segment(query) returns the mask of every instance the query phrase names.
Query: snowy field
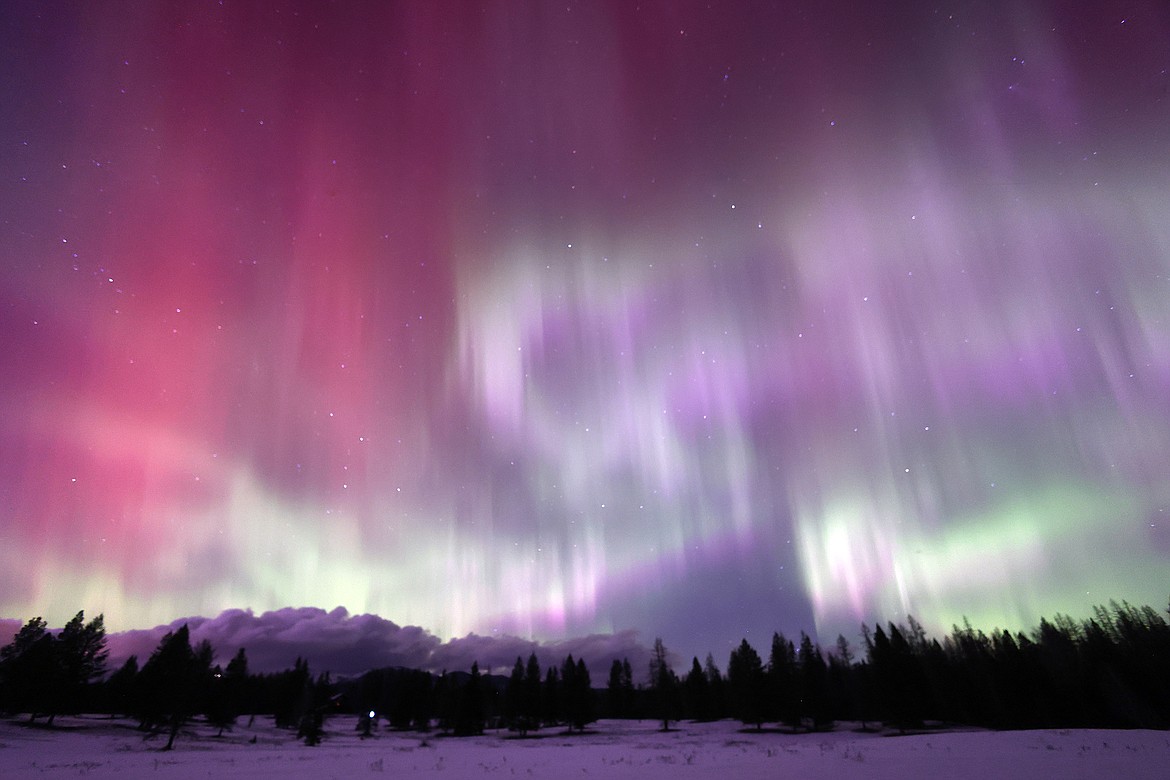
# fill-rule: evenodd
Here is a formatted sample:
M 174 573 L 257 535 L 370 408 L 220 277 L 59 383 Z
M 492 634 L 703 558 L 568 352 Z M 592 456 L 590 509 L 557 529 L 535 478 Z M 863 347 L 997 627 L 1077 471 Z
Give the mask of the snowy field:
M 514 739 L 504 732 L 464 739 L 382 731 L 364 741 L 357 736 L 353 718 L 334 718 L 327 723 L 325 743 L 311 748 L 257 720 L 256 728 L 239 727 L 220 738 L 201 723 L 181 734 L 173 751 L 161 752 L 165 737 L 145 738 L 127 721 L 83 717 L 58 719 L 59 729 L 30 728 L 18 721 L 0 719 L 0 774 L 1 778 L 50 777 L 138 777 L 342 778 L 402 775 L 442 778 L 519 777 L 560 778 L 599 777 L 679 780 L 683 778 L 862 778 L 872 780 L 919 778 L 1160 778 L 1170 777 L 1170 731 L 1052 730 L 1009 732 L 959 731 L 903 736 L 859 733 L 845 727 L 826 734 L 757 733 L 740 730 L 738 722 L 680 723 L 678 730 L 663 735 L 652 722 L 602 721 L 584 736 L 542 732 L 537 738 Z

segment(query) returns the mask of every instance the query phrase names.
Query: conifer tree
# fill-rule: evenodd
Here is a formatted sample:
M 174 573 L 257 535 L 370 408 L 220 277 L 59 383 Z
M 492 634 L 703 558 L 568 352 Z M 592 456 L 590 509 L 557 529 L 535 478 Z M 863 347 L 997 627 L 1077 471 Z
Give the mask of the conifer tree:
M 518 731 L 522 737 L 528 732 L 527 723 L 524 716 L 525 668 L 522 658 L 517 655 L 505 692 L 505 717 L 510 729 Z
M 571 654 L 562 663 L 560 675 L 562 715 L 570 733 L 574 726 L 576 703 L 575 699 L 577 694 L 576 685 L 576 664 Z
M 53 667 L 50 677 L 51 692 L 48 698 L 48 725 L 52 725 L 56 714 L 63 711 L 75 712 L 84 705 L 83 696 L 91 681 L 104 673 L 107 656 L 104 617 L 99 615 L 87 624 L 84 618 L 84 611 L 79 611 L 65 626 L 53 642 Z
M 116 714 L 127 715 L 138 711 L 135 695 L 135 680 L 139 671 L 137 656 L 132 654 L 104 683 L 104 698 L 106 710 L 112 715 Z
M 477 662 L 473 662 L 470 675 L 459 694 L 454 730 L 455 736 L 466 736 L 483 734 L 485 724 L 484 711 L 484 695 L 482 679 Z
M 693 657 L 692 666 L 684 681 L 684 688 L 686 699 L 686 709 L 689 716 L 695 720 L 702 721 L 711 720 L 710 691 L 707 677 L 697 657 Z
M 769 660 L 766 672 L 767 682 L 770 693 L 770 701 L 768 705 L 768 719 L 776 718 L 795 731 L 800 727 L 800 693 L 795 649 L 792 642 L 778 632 L 773 635 Z
M 142 721 L 143 727 L 155 729 L 165 727 L 169 734 L 165 750 L 170 750 L 179 731 L 194 714 L 202 710 L 200 696 L 206 689 L 212 658 L 212 648 L 206 641 L 193 649 L 190 643 L 188 625 L 184 624 L 179 630 L 166 634 L 143 668 L 138 679 L 144 695 Z
M 754 724 L 759 731 L 768 716 L 768 691 L 762 662 L 757 652 L 744 637 L 739 646 L 733 650 L 729 658 L 727 679 L 731 701 L 731 711 L 736 718 L 745 724 Z
M 596 713 L 593 688 L 589 671 L 583 658 L 578 658 L 577 665 L 576 682 L 578 691 L 579 703 L 577 722 L 578 730 L 582 732 L 586 724 L 596 721 Z
M 411 717 L 411 722 L 416 730 L 423 731 L 429 730 L 434 707 L 434 681 L 430 673 L 419 670 L 415 670 L 408 678 L 407 682 L 410 705 L 408 710 Z
M 632 681 L 632 669 L 627 658 L 621 661 L 614 659 L 611 665 L 607 685 L 607 693 L 609 705 L 610 716 L 618 718 L 631 718 L 633 714 L 634 687 Z
M 626 717 L 631 717 L 635 713 L 636 695 L 636 690 L 633 681 L 632 667 L 628 657 L 623 657 L 621 673 L 621 684 L 623 704 L 626 713 Z
M 829 697 L 829 687 L 828 668 L 819 646 L 815 645 L 809 636 L 802 631 L 799 655 L 800 671 L 801 715 L 811 720 L 813 728 L 819 730 L 832 726 L 831 703 Z
M 610 716 L 619 718 L 626 717 L 622 706 L 621 673 L 621 663 L 618 659 L 614 659 L 611 664 L 606 686 L 608 707 Z
M 853 652 L 848 641 L 842 634 L 837 638 L 835 651 L 829 655 L 828 666 L 828 698 L 830 712 L 843 719 L 858 719 L 856 682 L 853 665 Z
M 298 738 L 302 738 L 307 746 L 318 746 L 326 735 L 324 727 L 332 683 L 329 672 L 324 672 L 315 681 L 311 680 L 304 686 L 297 708 L 298 718 Z
M 269 681 L 271 704 L 275 724 L 278 728 L 291 729 L 299 727 L 306 687 L 310 686 L 312 680 L 308 660 L 299 656 L 295 659 L 293 668 L 274 675 Z
M 217 664 L 212 671 L 207 694 L 207 708 L 205 713 L 210 724 L 220 729 L 217 736 L 222 736 L 224 730 L 232 727 L 240 713 L 243 704 L 244 688 L 247 683 L 247 660 L 244 648 L 240 648 L 236 655 L 229 663 L 225 672 Z
M 244 713 L 248 705 L 249 693 L 249 679 L 248 662 L 245 649 L 241 647 L 226 667 L 224 678 L 228 694 L 228 699 L 232 720 Z
M 920 656 L 916 655 L 915 648 L 917 641 L 914 628 L 910 629 L 910 640 L 897 625 L 889 623 L 889 640 L 893 696 L 890 703 L 894 709 L 896 725 L 902 730 L 912 727 L 921 727 L 924 716 L 923 712 L 928 704 L 928 694 L 922 669 Z
M 543 717 L 545 725 L 554 726 L 562 723 L 562 700 L 560 679 L 556 665 L 550 665 L 547 671 L 544 685 L 542 701 Z
M 204 716 L 209 724 L 218 729 L 216 736 L 221 738 L 225 729 L 234 723 L 234 717 L 230 715 L 230 709 L 227 699 L 227 694 L 223 678 L 223 671 L 220 665 L 216 663 L 211 670 L 207 689 L 204 696 L 205 704 Z
M 436 711 L 438 728 L 445 733 L 450 732 L 454 727 L 456 719 L 457 703 L 456 696 L 458 692 L 455 687 L 452 678 L 445 669 L 441 673 L 436 685 L 435 695 L 436 699 Z
M 530 730 L 536 730 L 540 728 L 541 718 L 541 671 L 538 659 L 533 651 L 529 657 L 525 669 L 523 696 L 521 704 L 522 714 L 525 719 Z
M 582 732 L 585 726 L 594 720 L 592 698 L 592 690 L 590 676 L 583 659 L 577 660 L 570 654 L 562 664 L 561 679 L 563 713 L 570 731 L 574 728 Z
M 668 660 L 668 655 L 661 638 L 656 638 L 649 666 L 651 705 L 656 718 L 662 722 L 662 731 L 668 731 L 670 722 L 678 719 L 679 697 L 679 681 Z
M 710 718 L 715 719 L 720 719 L 727 716 L 727 704 L 726 681 L 716 664 L 713 655 L 708 652 L 704 666 L 704 673 L 706 677 L 711 707 Z
M 46 708 L 46 698 L 51 695 L 51 688 L 56 676 L 56 664 L 54 638 L 48 633 L 46 621 L 38 616 L 27 622 L 15 635 L 12 642 L 0 649 L 0 684 L 3 695 L 0 705 L 12 712 L 28 712 L 30 723 Z

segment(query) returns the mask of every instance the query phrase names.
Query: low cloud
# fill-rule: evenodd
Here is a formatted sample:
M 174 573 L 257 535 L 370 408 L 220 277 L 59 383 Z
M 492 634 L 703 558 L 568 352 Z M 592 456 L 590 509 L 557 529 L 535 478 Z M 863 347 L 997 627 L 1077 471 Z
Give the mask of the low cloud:
M 478 662 L 481 670 L 508 673 L 518 656 L 526 660 L 534 652 L 543 668 L 560 663 L 569 655 L 585 660 L 595 686 L 604 686 L 612 660 L 629 659 L 636 682 L 644 678 L 651 654 L 632 630 L 541 643 L 509 635 L 480 636 L 475 634 L 444 641 L 418 626 L 402 626 L 372 614 L 351 615 L 341 606 L 330 611 L 309 607 L 284 609 L 256 614 L 249 610 L 227 610 L 215 617 L 190 617 L 148 629 L 109 634 L 110 670 L 118 668 L 130 655 L 136 655 L 141 666 L 166 634 L 188 624 L 193 644 L 207 640 L 215 650 L 216 662 L 225 665 L 241 647 L 245 649 L 252 672 L 273 672 L 291 668 L 298 656 L 307 660 L 313 673 L 329 672 L 342 676 L 356 675 L 373 668 L 397 666 L 440 672 L 444 670 L 468 670 L 473 662 Z
M 6 645 L 12 641 L 25 623 L 17 619 L 0 618 L 0 645 Z

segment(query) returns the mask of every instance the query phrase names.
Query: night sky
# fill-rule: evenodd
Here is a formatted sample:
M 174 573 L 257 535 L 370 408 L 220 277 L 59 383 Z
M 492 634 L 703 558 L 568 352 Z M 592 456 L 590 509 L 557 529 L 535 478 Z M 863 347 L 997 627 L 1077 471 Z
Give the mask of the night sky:
M 936 633 L 967 617 L 978 627 L 1027 628 L 1059 611 L 1081 616 L 1110 598 L 1166 608 L 1170 551 L 1170 8 L 1165 2 L 400 2 L 4 2 L 0 25 L 0 616 L 61 624 L 81 608 L 122 632 L 233 609 L 344 608 L 449 637 L 506 635 L 550 641 L 635 628 L 645 644 L 660 635 L 681 656 L 725 653 L 744 636 L 763 649 L 774 630 L 856 638 L 861 621 L 917 619 Z

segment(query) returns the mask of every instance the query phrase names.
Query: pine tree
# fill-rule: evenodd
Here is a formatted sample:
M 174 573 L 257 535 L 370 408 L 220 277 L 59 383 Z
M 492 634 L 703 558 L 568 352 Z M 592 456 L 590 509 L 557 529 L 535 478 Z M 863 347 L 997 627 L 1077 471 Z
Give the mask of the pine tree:
M 31 722 L 42 712 L 46 710 L 46 698 L 51 695 L 56 676 L 56 664 L 54 638 L 48 632 L 46 622 L 39 616 L 28 621 L 16 634 L 12 642 L 0 649 L 0 680 L 2 684 L 3 698 L 0 702 L 9 712 L 29 712 Z
M 205 705 L 204 716 L 209 724 L 218 729 L 216 737 L 222 737 L 224 730 L 234 723 L 234 717 L 230 715 L 230 709 L 227 699 L 227 693 L 223 678 L 223 669 L 219 664 L 215 664 L 210 671 L 210 677 L 204 697 Z
M 450 674 L 444 669 L 441 673 L 436 685 L 435 695 L 436 699 L 436 714 L 440 731 L 447 733 L 453 730 L 456 721 L 458 705 L 457 696 L 458 692 Z
M 574 728 L 583 732 L 585 725 L 594 721 L 592 698 L 592 690 L 590 676 L 583 659 L 575 661 L 571 653 L 565 660 L 562 666 L 561 679 L 563 710 L 570 731 Z
M 697 657 L 693 657 L 692 666 L 684 681 L 684 688 L 686 696 L 686 707 L 689 717 L 695 720 L 704 721 L 711 720 L 710 691 L 707 677 Z
M 220 729 L 217 736 L 222 736 L 224 730 L 232 727 L 240 713 L 243 703 L 244 688 L 247 683 L 247 660 L 244 648 L 240 648 L 237 654 L 229 663 L 225 672 L 217 664 L 212 671 L 207 694 L 207 708 L 205 713 L 210 724 Z
M 144 694 L 142 721 L 144 727 L 155 729 L 165 726 L 169 732 L 168 742 L 163 749 L 170 750 L 179 731 L 189 718 L 202 709 L 200 696 L 206 689 L 212 658 L 212 647 L 205 641 L 194 649 L 190 646 L 188 625 L 184 624 L 178 631 L 167 633 L 142 669 L 138 679 Z
M 562 723 L 562 704 L 559 674 L 555 665 L 550 665 L 545 680 L 542 700 L 544 725 L 553 726 Z
M 76 712 L 84 705 L 83 697 L 91 681 L 103 674 L 107 657 L 104 618 L 101 614 L 87 624 L 84 619 L 84 611 L 79 611 L 65 626 L 53 643 L 53 668 L 51 676 L 51 692 L 49 698 L 48 725 L 52 725 L 56 714 L 63 711 Z
M 562 664 L 560 673 L 561 691 L 562 714 L 570 733 L 573 729 L 576 704 L 575 700 L 576 694 L 576 664 L 571 653 Z
M 627 658 L 621 661 L 614 659 L 611 665 L 607 685 L 607 693 L 609 705 L 610 716 L 617 718 L 630 718 L 633 714 L 634 687 L 632 681 L 632 669 Z
M 801 714 L 811 720 L 814 729 L 820 730 L 832 726 L 831 704 L 829 697 L 829 687 L 828 668 L 819 646 L 814 645 L 809 636 L 802 631 L 799 655 L 800 670 Z
M 607 699 L 609 712 L 611 717 L 621 718 L 625 716 L 622 705 L 621 672 L 621 663 L 618 659 L 614 659 L 611 664 L 606 688 L 607 692 Z
M 628 657 L 623 657 L 621 675 L 621 683 L 623 706 L 627 717 L 632 717 L 635 711 L 636 697 L 636 690 L 633 682 L 632 667 L 629 661 Z
M 272 676 L 269 680 L 270 702 L 275 724 L 278 728 L 291 729 L 299 727 L 302 705 L 306 688 L 310 685 L 312 680 L 307 659 L 298 656 L 294 662 L 294 667 Z
M 843 635 L 839 634 L 836 641 L 837 656 L 845 667 L 851 667 L 853 663 L 854 657 L 852 650 L 848 641 Z
M 661 638 L 656 638 L 649 667 L 651 704 L 656 718 L 662 722 L 662 731 L 668 731 L 670 722 L 678 719 L 678 678 L 669 664 L 668 655 Z
M 538 659 L 533 651 L 528 659 L 525 670 L 523 693 L 521 704 L 521 711 L 529 730 L 539 730 L 541 721 L 541 671 Z
M 829 657 L 828 666 L 828 696 L 830 712 L 841 718 L 848 719 L 858 719 L 857 688 L 853 665 L 853 653 L 847 639 L 842 635 L 838 635 L 836 649 Z
M 800 728 L 800 701 L 799 678 L 797 672 L 796 654 L 792 642 L 777 632 L 773 636 L 767 671 L 768 686 L 770 690 L 769 717 L 775 717 L 795 731 Z
M 910 641 L 897 625 L 890 623 L 889 645 L 891 654 L 891 669 L 895 696 L 890 700 L 894 708 L 896 725 L 902 730 L 911 727 L 921 727 L 924 717 L 923 713 L 928 705 L 928 694 L 920 658 L 914 650 L 918 640 L 912 632 Z M 915 645 L 911 645 L 911 639 L 915 641 Z
M 415 729 L 421 731 L 428 731 L 435 706 L 434 680 L 431 674 L 420 670 L 415 670 L 407 679 L 410 704 L 411 721 Z
M 104 683 L 104 697 L 106 710 L 112 715 L 116 714 L 127 715 L 138 711 L 135 690 L 135 680 L 139 671 L 137 656 L 132 654 L 118 670 L 113 673 Z
M 233 720 L 244 712 L 248 701 L 249 675 L 247 658 L 245 649 L 241 647 L 233 658 L 227 665 L 223 679 L 227 688 L 230 711 Z
M 733 715 L 744 724 L 754 724 L 759 731 L 767 718 L 768 691 L 762 662 L 757 652 L 744 638 L 736 649 L 732 651 L 729 659 L 727 680 L 731 701 L 731 710 Z
M 578 658 L 577 665 L 576 683 L 578 691 L 579 701 L 577 724 L 579 731 L 583 731 L 585 726 L 596 720 L 596 712 L 593 689 L 590 674 L 583 658 Z
M 315 681 L 311 680 L 304 686 L 297 708 L 299 714 L 297 737 L 303 739 L 306 746 L 318 746 L 326 735 L 324 727 L 332 684 L 329 672 L 324 672 Z
M 890 623 L 888 636 L 881 626 L 876 626 L 869 647 L 869 655 L 881 709 L 885 714 L 883 719 L 903 732 L 908 728 L 921 725 L 922 717 L 923 684 L 920 665 L 904 635 L 894 624 Z
M 525 667 L 521 657 L 517 656 L 516 660 L 505 691 L 505 717 L 510 729 L 519 732 L 521 736 L 525 736 L 528 728 L 524 713 L 525 675 Z
M 727 717 L 727 704 L 726 681 L 716 664 L 712 654 L 708 652 L 704 666 L 704 672 L 706 677 L 711 707 L 710 718 L 715 720 Z
M 482 679 L 477 662 L 473 662 L 470 676 L 463 686 L 458 698 L 459 702 L 456 715 L 454 732 L 457 737 L 483 734 L 485 722 Z

